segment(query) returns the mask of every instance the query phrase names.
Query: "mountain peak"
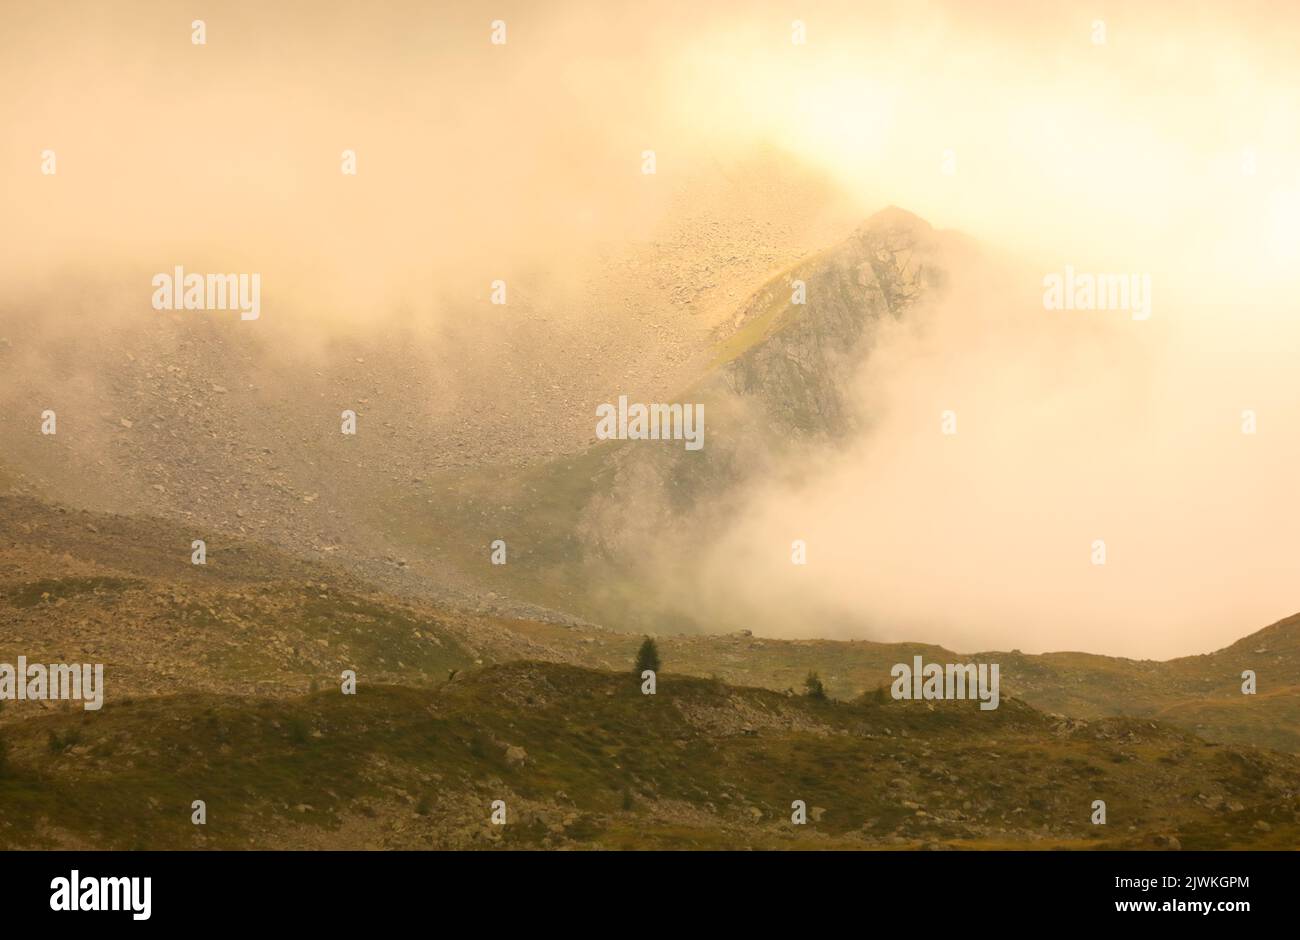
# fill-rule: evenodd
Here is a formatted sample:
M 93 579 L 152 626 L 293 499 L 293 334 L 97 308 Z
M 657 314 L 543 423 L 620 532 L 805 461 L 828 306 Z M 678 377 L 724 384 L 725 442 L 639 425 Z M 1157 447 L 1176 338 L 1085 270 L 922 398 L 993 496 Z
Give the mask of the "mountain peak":
M 892 234 L 897 233 L 915 236 L 929 234 L 934 231 L 933 226 L 918 215 L 894 205 L 891 205 L 874 213 L 857 228 L 858 236 Z

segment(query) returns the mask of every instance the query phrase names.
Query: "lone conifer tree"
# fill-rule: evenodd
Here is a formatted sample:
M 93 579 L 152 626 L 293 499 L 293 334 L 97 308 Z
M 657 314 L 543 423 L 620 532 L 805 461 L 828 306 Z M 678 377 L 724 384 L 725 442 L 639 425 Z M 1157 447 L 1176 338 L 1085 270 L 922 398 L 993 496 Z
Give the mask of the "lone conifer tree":
M 658 674 L 660 667 L 660 659 L 655 641 L 651 637 L 646 637 L 637 654 L 635 669 L 636 676 L 640 677 L 645 670 L 651 670 Z
M 817 672 L 810 670 L 804 682 L 806 693 L 812 699 L 821 701 L 827 698 L 823 684 Z

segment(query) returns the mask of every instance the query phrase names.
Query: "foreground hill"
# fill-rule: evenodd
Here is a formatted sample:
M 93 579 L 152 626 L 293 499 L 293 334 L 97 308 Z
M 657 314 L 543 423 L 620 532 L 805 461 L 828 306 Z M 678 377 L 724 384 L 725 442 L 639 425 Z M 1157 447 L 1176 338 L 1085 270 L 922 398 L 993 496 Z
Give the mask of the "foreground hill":
M 852 703 L 824 702 L 665 673 L 655 696 L 642 695 L 634 675 L 519 661 L 483 669 L 430 689 L 362 684 L 354 697 L 329 689 L 289 700 L 195 694 L 122 701 L 96 715 L 58 710 L 5 725 L 7 758 L 0 773 L 0 846 L 15 847 L 578 848 L 916 848 L 1039 847 L 1292 848 L 1300 835 L 1300 758 L 1212 744 L 1158 722 L 1123 718 L 1086 722 L 1049 718 L 1015 699 L 988 713 L 970 703 L 897 702 L 872 696 Z M 206 801 L 207 824 L 191 824 L 192 801 Z M 491 824 L 492 803 L 505 802 L 506 825 Z M 1107 824 L 1091 823 L 1096 799 L 1106 802 Z M 796 799 L 807 805 L 807 824 L 790 821 Z
M 449 672 L 527 658 L 619 671 L 631 664 L 641 638 L 574 621 L 512 616 L 475 607 L 457 607 L 400 591 L 404 568 L 390 565 L 392 586 L 378 586 L 338 566 L 301 560 L 280 550 L 221 533 L 208 533 L 208 564 L 190 564 L 190 534 L 164 520 L 67 510 L 12 496 L 0 499 L 0 661 L 104 662 L 113 697 L 186 693 L 293 696 L 335 684 L 342 670 L 354 669 L 365 682 L 428 688 L 444 682 Z M 1297 615 L 1213 653 L 1157 663 L 1076 653 L 958 652 L 919 643 L 776 639 L 735 633 L 720 635 L 661 635 L 658 641 L 668 671 L 779 691 L 799 689 L 809 670 L 819 672 L 831 696 L 848 700 L 890 684 L 892 666 L 920 654 L 928 662 L 997 662 L 1004 691 L 1045 712 L 1086 719 L 1120 716 L 1159 719 L 1214 741 L 1300 752 L 1300 620 Z M 1241 671 L 1257 672 L 1258 695 L 1241 695 Z M 16 718 L 17 708 L 0 712 L 0 726 Z

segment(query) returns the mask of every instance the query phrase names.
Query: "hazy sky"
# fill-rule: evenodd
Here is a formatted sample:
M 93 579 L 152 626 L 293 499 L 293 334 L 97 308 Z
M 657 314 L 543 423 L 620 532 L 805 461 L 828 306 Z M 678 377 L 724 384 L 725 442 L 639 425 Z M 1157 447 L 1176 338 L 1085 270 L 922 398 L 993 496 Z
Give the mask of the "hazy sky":
M 1018 4 L 908 3 L 659 4 L 504 4 L 490 17 L 474 4 L 213 3 L 205 9 L 208 45 L 190 45 L 190 15 L 167 3 L 7 5 L 0 64 L 4 201 L 24 232 L 4 255 L 11 272 L 85 246 L 101 259 L 154 246 L 235 249 L 261 261 L 274 251 L 303 277 L 346 281 L 380 272 L 427 287 L 429 276 L 526 256 L 553 262 L 546 239 L 569 250 L 592 238 L 634 236 L 660 206 L 639 172 L 642 149 L 657 150 L 662 191 L 706 154 L 739 151 L 768 140 L 831 172 L 865 211 L 890 202 L 1008 248 L 1125 263 L 1140 254 L 1146 271 L 1179 266 L 1194 249 L 1217 275 L 1300 257 L 1300 122 L 1295 121 L 1300 82 L 1292 41 L 1300 12 L 1283 4 Z M 60 157 L 57 184 L 38 175 L 40 152 L 49 147 Z M 341 179 L 338 155 L 348 147 L 359 154 L 359 176 Z M 507 21 L 507 45 L 487 42 L 492 17 Z M 805 23 L 807 43 L 790 42 L 795 19 Z M 1253 151 L 1254 175 L 1241 172 Z
M 0 306 L 12 317 L 21 298 L 86 282 L 134 285 L 173 265 L 263 273 L 265 304 L 310 335 L 367 328 L 399 308 L 435 319 L 503 272 L 546 270 L 558 280 L 596 265 L 598 245 L 648 238 L 671 205 L 667 195 L 705 161 L 775 146 L 834 180 L 851 215 L 894 204 L 971 235 L 1009 263 L 1009 295 L 971 291 L 882 347 L 859 395 L 881 420 L 873 436 L 807 474 L 803 491 L 756 491 L 752 513 L 716 556 L 759 608 L 817 603 L 870 616 L 885 632 L 970 647 L 1075 648 L 1149 656 L 1206 651 L 1298 609 L 1295 481 L 1300 431 L 1293 365 L 1300 340 L 1300 61 L 1293 48 L 1300 7 L 1274 3 L 693 3 L 685 3 L 207 3 L 191 11 L 163 2 L 4 4 L 0 43 L 0 205 L 5 217 Z M 1151 276 L 1153 316 L 1139 323 L 1117 312 L 1049 312 L 1036 305 L 1042 276 L 1066 268 Z M 786 534 L 811 542 L 804 586 L 758 559 L 731 573 L 725 561 Z M 941 409 L 959 413 L 958 435 L 935 434 Z M 656 150 L 659 172 L 651 183 L 639 172 L 642 150 Z M 1089 564 L 1089 543 L 1107 539 L 1108 566 Z M 507 45 L 488 43 L 491 19 L 507 21 Z M 342 150 L 358 152 L 358 176 L 339 174 Z M 190 44 L 190 19 L 206 19 L 207 45 Z M 44 149 L 57 152 L 57 176 L 40 175 Z M 1258 413 L 1258 433 L 1240 433 L 1243 409 Z M 787 629 L 816 635 L 808 619 Z M 808 41 L 790 41 L 799 19 Z

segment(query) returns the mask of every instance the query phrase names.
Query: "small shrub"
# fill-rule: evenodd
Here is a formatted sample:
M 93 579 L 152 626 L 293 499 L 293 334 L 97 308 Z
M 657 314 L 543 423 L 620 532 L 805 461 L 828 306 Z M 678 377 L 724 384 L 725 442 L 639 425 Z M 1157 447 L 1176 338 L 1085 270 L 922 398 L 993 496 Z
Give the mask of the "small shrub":
M 54 731 L 49 731 L 47 739 L 47 747 L 51 754 L 59 755 L 64 753 L 81 742 L 83 735 L 76 729 L 70 729 L 62 735 Z
M 310 738 L 309 731 L 306 722 L 299 718 L 294 718 L 289 720 L 288 725 L 288 735 L 290 742 L 296 746 L 303 746 L 307 744 Z

